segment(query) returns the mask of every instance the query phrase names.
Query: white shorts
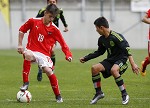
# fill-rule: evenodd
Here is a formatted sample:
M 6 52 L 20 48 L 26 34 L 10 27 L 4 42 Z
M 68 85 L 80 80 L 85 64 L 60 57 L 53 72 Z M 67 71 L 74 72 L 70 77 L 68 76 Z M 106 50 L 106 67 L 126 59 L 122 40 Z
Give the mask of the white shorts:
M 43 54 L 42 53 L 33 51 L 27 49 L 24 51 L 31 51 L 31 52 L 34 56 L 36 60 L 35 62 L 38 63 L 38 64 L 40 68 L 44 67 L 48 67 L 53 68 L 53 63 L 50 57 Z

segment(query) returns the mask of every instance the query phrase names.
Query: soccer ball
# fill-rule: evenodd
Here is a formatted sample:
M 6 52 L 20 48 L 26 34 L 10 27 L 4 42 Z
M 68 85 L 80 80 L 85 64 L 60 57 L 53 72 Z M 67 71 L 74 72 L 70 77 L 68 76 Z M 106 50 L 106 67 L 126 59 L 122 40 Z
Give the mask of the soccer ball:
M 29 103 L 31 101 L 32 97 L 31 93 L 27 90 L 25 91 L 19 91 L 17 94 L 17 101 L 24 103 Z

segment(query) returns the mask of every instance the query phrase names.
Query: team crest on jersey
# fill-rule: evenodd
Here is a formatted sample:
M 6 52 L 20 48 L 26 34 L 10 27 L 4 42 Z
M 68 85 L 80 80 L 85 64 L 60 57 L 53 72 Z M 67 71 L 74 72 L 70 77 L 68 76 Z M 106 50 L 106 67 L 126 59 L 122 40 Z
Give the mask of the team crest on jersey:
M 40 27 L 36 26 L 37 29 Z
M 48 32 L 48 35 L 51 35 L 52 33 L 53 32 Z
M 110 41 L 110 46 L 114 46 L 116 44 L 112 41 Z

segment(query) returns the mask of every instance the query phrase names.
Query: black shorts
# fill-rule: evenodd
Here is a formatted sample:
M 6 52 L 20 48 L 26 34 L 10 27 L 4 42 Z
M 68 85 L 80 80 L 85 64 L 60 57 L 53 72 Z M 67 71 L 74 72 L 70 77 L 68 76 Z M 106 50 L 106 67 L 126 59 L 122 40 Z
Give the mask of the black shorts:
M 128 64 L 126 62 L 128 61 L 124 60 L 119 60 L 113 63 L 109 62 L 106 58 L 104 61 L 100 62 L 104 67 L 105 69 L 106 70 L 101 72 L 104 78 L 107 78 L 111 76 L 111 72 L 110 71 L 112 67 L 114 64 L 118 64 L 120 68 L 120 72 L 119 72 L 121 76 L 124 72 L 125 72 L 128 67 Z

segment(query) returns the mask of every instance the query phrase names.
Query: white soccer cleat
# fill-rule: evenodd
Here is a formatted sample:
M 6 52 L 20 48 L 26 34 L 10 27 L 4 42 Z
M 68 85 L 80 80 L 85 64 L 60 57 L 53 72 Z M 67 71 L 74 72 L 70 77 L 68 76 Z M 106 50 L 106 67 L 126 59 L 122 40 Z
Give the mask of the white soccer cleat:
M 128 104 L 129 100 L 129 95 L 123 95 L 122 98 L 122 104 L 124 105 Z
M 60 96 L 62 95 L 58 95 L 57 97 L 56 95 L 56 102 L 58 103 L 62 103 L 63 101 L 62 97 Z
M 101 93 L 96 93 L 92 100 L 91 100 L 90 104 L 96 104 L 98 100 L 104 98 L 104 93 L 103 92 Z
M 23 91 L 27 90 L 29 85 L 29 82 L 27 82 L 23 84 L 24 85 L 20 87 L 20 90 Z

